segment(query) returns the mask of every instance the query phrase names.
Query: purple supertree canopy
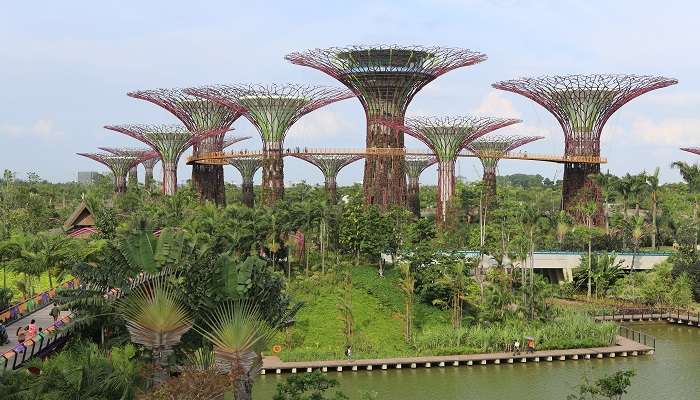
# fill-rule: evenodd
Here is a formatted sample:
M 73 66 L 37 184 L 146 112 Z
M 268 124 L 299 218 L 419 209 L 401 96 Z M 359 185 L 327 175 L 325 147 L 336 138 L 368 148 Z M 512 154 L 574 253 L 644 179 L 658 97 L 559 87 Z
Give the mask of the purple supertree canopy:
M 229 136 L 224 138 L 222 145 L 222 149 L 225 149 L 230 146 L 234 144 L 251 138 L 251 136 Z
M 680 148 L 680 150 L 692 153 L 698 155 L 700 155 L 700 147 L 686 147 L 684 148 Z
M 141 162 L 154 158 L 158 159 L 158 154 L 155 150 L 146 148 L 120 147 L 98 147 L 98 149 L 102 150 L 115 155 L 127 156 L 136 157 Z
M 603 127 L 612 114 L 629 101 L 647 92 L 678 83 L 676 79 L 657 76 L 619 75 L 566 75 L 564 76 L 549 76 L 533 78 L 523 78 L 499 82 L 491 85 L 495 88 L 520 94 L 536 102 L 553 114 L 563 128 L 566 140 L 565 155 L 600 155 L 600 137 Z
M 114 178 L 115 192 L 122 193 L 126 191 L 125 178 L 130 169 L 139 163 L 140 159 L 134 156 L 97 153 L 77 153 L 78 155 L 89 158 L 106 166 L 112 171 Z

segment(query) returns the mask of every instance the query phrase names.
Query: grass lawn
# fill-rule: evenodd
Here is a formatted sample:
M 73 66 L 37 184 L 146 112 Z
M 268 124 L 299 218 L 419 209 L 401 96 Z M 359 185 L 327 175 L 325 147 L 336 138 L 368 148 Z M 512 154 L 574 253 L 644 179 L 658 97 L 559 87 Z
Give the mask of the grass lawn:
M 416 301 L 414 308 L 414 342 L 406 343 L 403 333 L 403 319 L 402 315 L 404 294 L 399 287 L 399 271 L 388 268 L 383 278 L 378 276 L 376 266 L 352 266 L 347 268 L 352 278 L 352 312 L 355 329 L 353 340 L 353 358 L 383 358 L 420 355 L 461 354 L 500 351 L 516 338 L 526 335 L 536 337 L 540 349 L 556 349 L 610 345 L 617 328 L 611 324 L 596 324 L 588 316 L 570 311 L 557 315 L 553 321 L 531 323 L 520 321 L 504 324 L 467 324 L 460 330 L 453 329 L 450 324 L 448 311 Z M 298 277 L 292 281 L 289 288 L 295 301 L 304 301 L 304 306 L 297 315 L 295 325 L 278 335 L 276 343 L 282 345 L 282 351 L 278 355 L 283 361 L 298 361 L 343 359 L 346 341 L 343 329 L 343 323 L 338 306 L 344 285 L 340 274 L 329 273 L 324 276 L 317 274 L 307 278 Z
M 13 271 L 7 270 L 5 275 L 7 288 L 11 289 L 13 292 L 13 301 L 18 301 L 22 299 L 22 294 L 16 285 L 16 282 L 20 282 L 24 280 L 23 275 Z M 39 279 L 35 278 L 32 278 L 31 286 L 33 287 L 34 293 L 39 293 L 44 291 L 50 289 L 48 274 L 44 274 Z M 54 286 L 58 285 L 55 277 L 54 276 L 53 281 Z M 4 284 L 0 275 L 0 285 Z M 67 277 L 62 280 L 71 279 Z

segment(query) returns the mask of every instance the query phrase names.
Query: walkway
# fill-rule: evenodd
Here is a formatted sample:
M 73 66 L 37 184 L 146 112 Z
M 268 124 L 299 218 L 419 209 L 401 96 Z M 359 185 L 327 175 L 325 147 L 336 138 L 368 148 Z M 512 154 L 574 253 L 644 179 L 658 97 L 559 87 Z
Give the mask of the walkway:
M 310 372 L 315 369 L 319 369 L 324 372 L 331 370 L 340 372 L 349 371 L 381 369 L 380 370 L 425 367 L 423 368 L 467 365 L 507 364 L 560 360 L 558 361 L 598 358 L 612 358 L 653 354 L 654 348 L 620 336 L 616 336 L 616 346 L 576 349 L 539 351 L 529 354 L 523 353 L 515 357 L 512 353 L 491 353 L 464 355 L 413 357 L 381 359 L 343 360 L 296 362 L 285 362 L 274 356 L 266 356 L 263 360 L 262 375 L 267 372 L 279 374 L 285 372 Z
M 0 354 L 4 354 L 15 347 L 18 343 L 16 334 L 18 327 L 26 327 L 33 318 L 39 327 L 45 328 L 53 324 L 54 320 L 49 314 L 53 306 L 49 305 L 11 324 L 10 326 L 6 327 L 10 343 L 0 346 Z M 68 315 L 71 313 L 65 311 L 61 313 L 61 318 Z

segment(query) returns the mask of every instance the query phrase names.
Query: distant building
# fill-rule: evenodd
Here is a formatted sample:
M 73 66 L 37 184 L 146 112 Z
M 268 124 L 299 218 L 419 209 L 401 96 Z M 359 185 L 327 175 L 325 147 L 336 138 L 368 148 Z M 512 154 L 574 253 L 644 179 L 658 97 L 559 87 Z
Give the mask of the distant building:
M 98 172 L 92 171 L 79 171 L 77 174 L 77 182 L 83 184 L 93 184 L 99 179 L 100 175 Z
M 95 225 L 95 217 L 83 200 L 65 222 L 63 226 L 63 231 L 71 237 L 86 238 L 97 232 Z

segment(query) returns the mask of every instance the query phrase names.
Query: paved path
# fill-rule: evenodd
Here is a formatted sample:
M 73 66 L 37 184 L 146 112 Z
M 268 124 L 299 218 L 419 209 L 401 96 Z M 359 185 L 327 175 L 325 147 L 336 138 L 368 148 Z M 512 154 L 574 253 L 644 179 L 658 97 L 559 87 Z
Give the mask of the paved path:
M 53 324 L 54 320 L 49 314 L 53 306 L 49 305 L 11 324 L 10 326 L 6 327 L 10 343 L 0 346 L 0 354 L 3 354 L 10 350 L 18 344 L 16 333 L 19 327 L 26 327 L 33 318 L 39 327 L 45 328 Z M 65 311 L 61 313 L 61 317 L 71 314 Z
M 507 352 L 478 354 L 443 356 L 428 356 L 382 359 L 339 360 L 298 362 L 285 362 L 274 356 L 266 356 L 263 360 L 262 374 L 267 371 L 279 373 L 284 372 L 294 372 L 312 369 L 333 370 L 341 371 L 345 368 L 355 370 L 359 368 L 370 370 L 374 367 L 384 369 L 390 368 L 440 367 L 447 365 L 473 365 L 534 362 L 560 360 L 572 360 L 597 358 L 646 354 L 652 354 L 654 349 L 618 335 L 616 345 L 607 347 L 560 350 L 537 351 L 529 354 L 523 353 L 517 356 Z

